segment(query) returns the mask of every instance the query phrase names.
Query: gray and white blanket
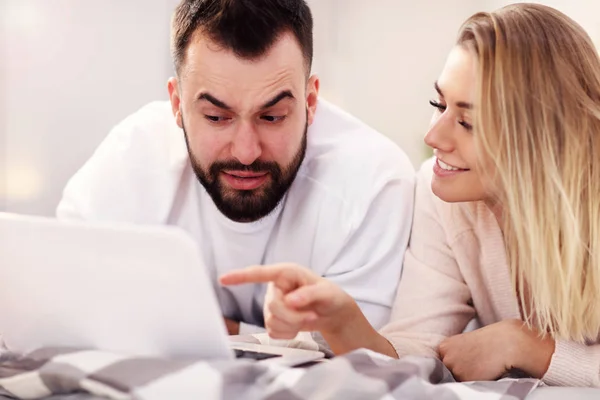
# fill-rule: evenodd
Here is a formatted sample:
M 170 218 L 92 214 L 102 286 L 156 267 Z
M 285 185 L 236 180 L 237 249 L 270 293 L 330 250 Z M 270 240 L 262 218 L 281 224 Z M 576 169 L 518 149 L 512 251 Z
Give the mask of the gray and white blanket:
M 216 399 L 412 399 L 468 400 L 473 399 L 506 400 L 523 399 L 539 385 L 539 381 L 530 379 L 506 379 L 494 382 L 457 383 L 442 363 L 434 359 L 416 358 L 393 359 L 365 350 L 361 350 L 303 368 L 292 368 L 258 363 L 247 360 L 225 361 L 190 361 L 129 357 L 102 351 L 65 349 L 42 349 L 23 356 L 5 353 L 0 358 L 0 398 L 35 399 L 73 399 L 82 400 L 113 399 L 117 400 Z

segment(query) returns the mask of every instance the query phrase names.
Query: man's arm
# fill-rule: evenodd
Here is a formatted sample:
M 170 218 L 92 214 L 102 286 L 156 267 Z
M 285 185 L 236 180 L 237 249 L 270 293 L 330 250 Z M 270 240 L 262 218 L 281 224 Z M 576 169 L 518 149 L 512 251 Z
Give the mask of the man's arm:
M 236 335 L 240 334 L 240 323 L 231 319 L 224 317 L 226 327 L 229 335 Z

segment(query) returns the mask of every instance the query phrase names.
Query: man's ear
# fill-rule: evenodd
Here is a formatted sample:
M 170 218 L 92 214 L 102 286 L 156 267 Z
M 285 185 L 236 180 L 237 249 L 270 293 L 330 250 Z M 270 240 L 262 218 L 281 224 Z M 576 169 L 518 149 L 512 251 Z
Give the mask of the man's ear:
M 168 81 L 168 91 L 174 117 L 175 117 L 177 125 L 181 128 L 183 128 L 182 118 L 180 106 L 181 106 L 181 100 L 179 92 L 179 87 L 177 78 L 171 77 Z
M 318 76 L 312 75 L 308 80 L 306 96 L 307 107 L 308 125 L 310 125 L 313 123 L 315 114 L 317 109 L 318 98 L 320 82 Z

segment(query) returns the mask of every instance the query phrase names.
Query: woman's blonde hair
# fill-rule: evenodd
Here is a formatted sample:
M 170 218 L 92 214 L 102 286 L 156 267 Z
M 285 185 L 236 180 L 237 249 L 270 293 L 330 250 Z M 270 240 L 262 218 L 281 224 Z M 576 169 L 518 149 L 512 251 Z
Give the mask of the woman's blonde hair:
M 504 235 L 515 291 L 519 296 L 522 313 L 527 323 L 558 338 L 582 342 L 597 339 L 600 331 L 600 62 L 597 51 L 589 37 L 577 23 L 557 10 L 537 4 L 515 4 L 491 13 L 479 13 L 470 18 L 461 28 L 458 43 L 476 53 L 478 77 L 474 114 L 474 132 L 481 165 L 485 165 L 503 213 Z

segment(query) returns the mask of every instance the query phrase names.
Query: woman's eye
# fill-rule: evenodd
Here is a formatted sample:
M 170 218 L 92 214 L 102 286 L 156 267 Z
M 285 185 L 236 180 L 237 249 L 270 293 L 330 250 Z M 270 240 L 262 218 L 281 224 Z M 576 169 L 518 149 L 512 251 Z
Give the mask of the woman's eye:
M 430 100 L 429 103 L 432 106 L 437 109 L 441 112 L 445 111 L 446 110 L 446 106 L 434 100 Z
M 459 124 L 465 128 L 466 130 L 471 131 L 473 129 L 472 125 L 464 121 L 459 121 Z

